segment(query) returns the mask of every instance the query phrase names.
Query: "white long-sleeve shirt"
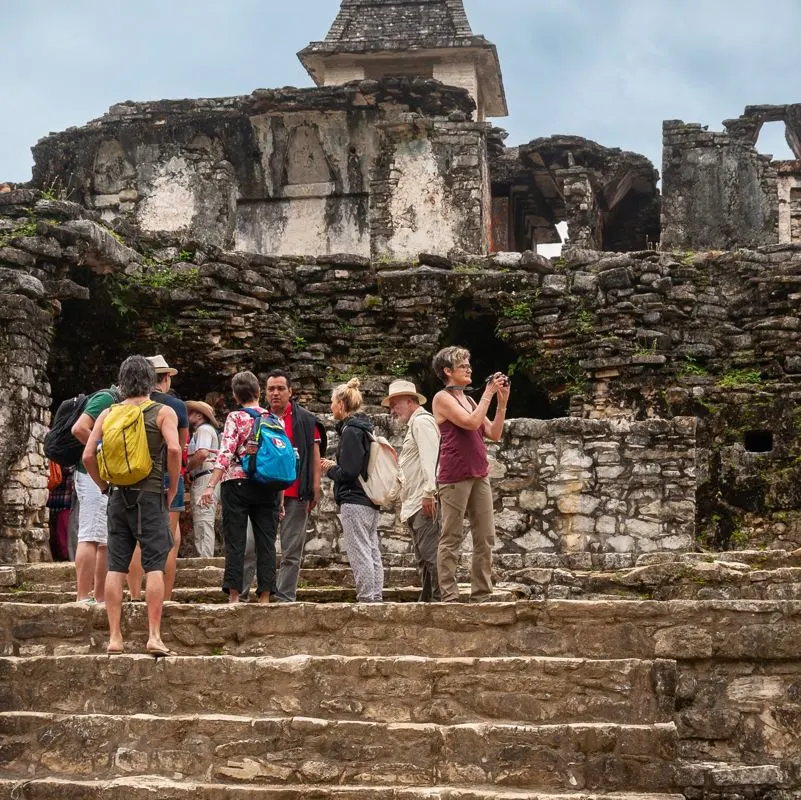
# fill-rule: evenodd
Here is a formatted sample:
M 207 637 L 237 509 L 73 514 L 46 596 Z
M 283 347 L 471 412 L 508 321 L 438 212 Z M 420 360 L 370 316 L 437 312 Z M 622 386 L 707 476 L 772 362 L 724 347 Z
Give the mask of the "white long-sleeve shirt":
M 433 416 L 421 407 L 414 412 L 409 421 L 399 460 L 399 465 L 403 473 L 404 481 L 401 498 L 401 520 L 405 522 L 421 509 L 423 498 L 433 498 L 436 491 L 436 471 L 440 442 L 440 434 Z

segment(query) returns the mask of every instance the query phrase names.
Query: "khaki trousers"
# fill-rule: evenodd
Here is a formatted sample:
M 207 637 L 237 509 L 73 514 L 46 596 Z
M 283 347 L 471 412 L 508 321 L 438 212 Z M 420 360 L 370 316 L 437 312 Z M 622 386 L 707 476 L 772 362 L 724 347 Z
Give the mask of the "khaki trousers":
M 210 473 L 199 477 L 192 482 L 190 490 L 192 521 L 195 546 L 199 557 L 210 557 L 214 556 L 215 540 L 215 520 L 218 495 L 216 490 L 213 496 L 212 501 L 208 506 L 198 506 L 198 500 L 213 477 Z
M 442 602 L 458 602 L 459 596 L 456 574 L 461 546 L 465 536 L 463 522 L 466 514 L 470 524 L 473 542 L 471 573 L 471 601 L 485 600 L 492 594 L 492 549 L 495 539 L 495 533 L 492 492 L 489 477 L 470 479 L 456 483 L 441 485 L 438 490 L 441 532 L 437 554 L 437 566 Z

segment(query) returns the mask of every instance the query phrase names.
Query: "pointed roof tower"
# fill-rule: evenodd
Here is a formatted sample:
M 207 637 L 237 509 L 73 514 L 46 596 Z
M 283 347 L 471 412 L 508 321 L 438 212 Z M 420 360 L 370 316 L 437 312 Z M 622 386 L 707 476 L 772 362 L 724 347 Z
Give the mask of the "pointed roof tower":
M 297 55 L 317 86 L 332 85 L 365 78 L 375 79 L 390 75 L 417 75 L 436 78 L 444 83 L 466 88 L 476 102 L 479 120 L 489 116 L 506 116 L 508 111 L 496 47 L 482 36 L 473 35 L 462 0 L 342 0 L 340 10 L 324 41 L 311 43 Z

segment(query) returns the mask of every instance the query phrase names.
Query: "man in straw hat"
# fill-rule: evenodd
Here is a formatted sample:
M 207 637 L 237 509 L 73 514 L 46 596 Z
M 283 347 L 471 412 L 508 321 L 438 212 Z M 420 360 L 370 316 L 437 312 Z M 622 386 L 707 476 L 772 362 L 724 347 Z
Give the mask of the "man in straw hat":
M 215 522 L 217 499 L 213 494 L 211 503 L 207 505 L 199 505 L 200 497 L 210 481 L 219 447 L 219 425 L 212 408 L 208 403 L 201 401 L 186 401 L 192 437 L 188 447 L 187 471 L 191 479 L 190 495 L 195 546 L 199 557 L 210 557 L 214 556 L 215 534 Z
M 401 495 L 401 520 L 408 526 L 412 539 L 422 590 L 419 598 L 421 602 L 439 601 L 441 597 L 437 572 L 437 551 L 440 533 L 435 504 L 436 484 L 436 467 L 438 458 L 440 437 L 438 428 L 432 415 L 422 407 L 427 399 L 416 390 L 414 383 L 404 380 L 396 380 L 390 384 L 388 396 L 383 399 L 382 405 L 391 409 L 391 414 L 408 425 L 399 460 L 404 479 Z

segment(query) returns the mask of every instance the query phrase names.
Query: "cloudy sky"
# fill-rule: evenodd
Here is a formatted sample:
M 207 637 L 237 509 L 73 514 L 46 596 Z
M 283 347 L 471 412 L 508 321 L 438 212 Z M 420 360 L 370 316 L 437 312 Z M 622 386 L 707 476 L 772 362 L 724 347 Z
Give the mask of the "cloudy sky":
M 464 0 L 472 27 L 498 45 L 511 116 L 497 122 L 510 130 L 510 145 L 557 133 L 582 135 L 604 144 L 643 153 L 661 165 L 661 121 L 669 117 L 701 122 L 719 130 L 722 119 L 739 115 L 746 104 L 801 102 L 801 49 L 797 41 L 801 26 L 801 0 Z M 339 7 L 338 0 L 59 0 L 5 0 L 1 14 L 4 58 L 0 79 L 0 180 L 23 181 L 30 179 L 30 146 L 49 132 L 84 123 L 119 101 L 246 94 L 258 87 L 311 84 L 294 54 L 311 40 L 323 38 Z M 785 157 L 782 124 L 766 125 L 759 149 Z

